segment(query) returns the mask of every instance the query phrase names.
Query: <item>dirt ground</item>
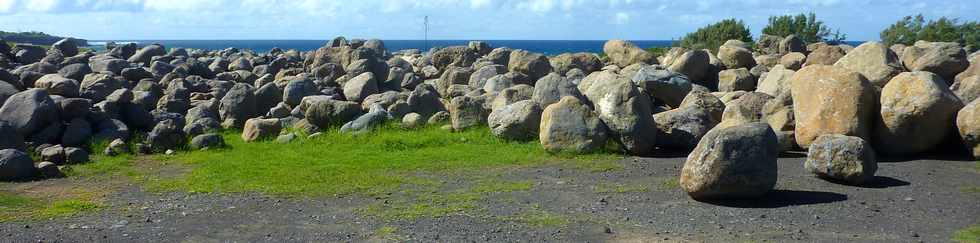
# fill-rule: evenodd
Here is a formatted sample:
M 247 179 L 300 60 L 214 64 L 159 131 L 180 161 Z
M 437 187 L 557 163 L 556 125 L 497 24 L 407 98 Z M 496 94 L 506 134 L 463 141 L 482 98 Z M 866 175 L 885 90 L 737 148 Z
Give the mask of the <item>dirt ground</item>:
M 448 175 L 423 175 L 443 182 L 437 191 L 420 192 L 407 185 L 404 191 L 370 196 L 349 196 L 318 198 L 280 198 L 255 194 L 212 194 L 179 192 L 151 193 L 136 184 L 121 184 L 105 198 L 105 207 L 97 212 L 50 220 L 0 223 L 0 241 L 11 242 L 373 242 L 399 241 L 420 242 L 850 242 L 947 242 L 954 232 L 980 222 L 980 169 L 975 161 L 925 159 L 879 163 L 878 177 L 870 186 L 858 187 L 837 184 L 818 179 L 804 172 L 800 155 L 779 159 L 779 180 L 776 190 L 762 199 L 719 202 L 702 202 L 691 200 L 675 184 L 685 158 L 626 158 L 620 161 L 623 169 L 599 172 L 556 165 L 499 169 L 486 173 L 464 173 Z M 473 194 L 471 189 L 464 190 L 477 179 L 507 182 L 523 182 L 529 186 Z M 63 178 L 21 186 L 27 188 L 41 188 L 71 181 Z

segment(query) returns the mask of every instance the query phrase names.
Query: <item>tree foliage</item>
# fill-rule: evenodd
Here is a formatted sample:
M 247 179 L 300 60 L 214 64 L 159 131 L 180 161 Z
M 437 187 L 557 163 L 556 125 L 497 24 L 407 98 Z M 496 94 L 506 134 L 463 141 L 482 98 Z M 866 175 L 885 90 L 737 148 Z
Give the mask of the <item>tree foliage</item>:
M 899 44 L 912 45 L 916 41 L 921 40 L 935 42 L 956 42 L 973 50 L 980 48 L 980 22 L 974 21 L 969 21 L 961 23 L 956 19 L 952 19 L 944 17 L 934 20 L 928 21 L 920 14 L 915 16 L 907 16 L 898 21 L 881 32 L 880 35 L 881 40 L 888 45 Z
M 837 30 L 832 31 L 821 21 L 817 20 L 815 14 L 811 12 L 808 14 L 773 16 L 769 16 L 768 25 L 761 31 L 764 34 L 779 36 L 783 37 L 791 35 L 795 35 L 807 43 L 814 43 L 823 41 L 831 43 L 838 43 L 846 39 L 846 35 L 841 33 Z
M 726 19 L 719 22 L 700 28 L 696 31 L 688 34 L 676 44 L 689 49 L 709 49 L 715 51 L 726 41 L 732 39 L 740 40 L 744 42 L 752 42 L 750 31 L 747 27 L 741 20 L 731 19 Z
M 58 41 L 65 38 L 65 37 L 56 36 L 47 34 L 42 32 L 33 31 L 27 32 L 10 32 L 0 31 L 0 40 L 17 43 L 27 43 L 41 45 L 51 45 Z M 78 44 L 83 46 L 88 45 L 87 40 L 75 38 Z

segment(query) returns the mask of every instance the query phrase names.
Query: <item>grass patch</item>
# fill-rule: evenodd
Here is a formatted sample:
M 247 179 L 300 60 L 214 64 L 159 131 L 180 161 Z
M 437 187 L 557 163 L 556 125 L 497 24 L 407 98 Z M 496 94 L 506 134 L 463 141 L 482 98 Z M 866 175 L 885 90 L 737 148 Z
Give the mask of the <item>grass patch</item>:
M 676 178 L 669 178 L 661 182 L 660 187 L 661 190 L 671 190 L 679 188 L 679 180 Z
M 550 154 L 544 151 L 537 142 L 515 142 L 502 140 L 492 136 L 487 128 L 472 129 L 460 132 L 448 132 L 433 126 L 410 131 L 403 130 L 392 124 L 378 128 L 370 134 L 359 136 L 339 133 L 335 130 L 324 132 L 322 136 L 311 139 L 300 138 L 289 144 L 279 144 L 272 141 L 244 143 L 237 132 L 222 133 L 228 148 L 215 150 L 186 152 L 171 156 L 159 156 L 162 160 L 188 164 L 194 167 L 190 173 L 180 178 L 157 181 L 157 188 L 203 192 L 258 192 L 284 196 L 342 195 L 351 193 L 396 190 L 400 185 L 417 182 L 412 173 L 488 168 L 506 166 L 524 166 L 556 161 L 574 167 L 607 170 L 614 167 L 612 162 L 595 162 L 620 157 L 613 154 L 580 155 Z M 527 182 L 509 185 L 518 189 L 530 186 Z
M 39 219 L 47 219 L 77 215 L 77 214 L 96 210 L 103 206 L 90 200 L 82 199 L 64 199 L 49 201 L 22 196 L 0 191 L 0 222 L 5 222 L 18 220 Z
M 619 193 L 640 192 L 644 192 L 649 191 L 649 187 L 645 185 L 639 184 L 631 184 L 609 183 L 598 183 L 594 188 L 595 192 L 600 193 Z
M 422 217 L 431 218 L 436 218 L 454 215 L 467 215 L 474 216 L 484 209 L 477 205 L 477 201 L 484 197 L 479 193 L 470 191 L 457 191 L 444 194 L 436 192 L 426 193 L 419 195 L 413 199 L 409 199 L 391 200 L 390 202 L 373 204 L 359 210 L 359 213 L 387 221 L 413 221 Z
M 980 187 L 976 186 L 966 186 L 961 189 L 962 192 L 966 193 L 970 194 L 968 193 L 980 194 Z
M 974 225 L 967 228 L 955 232 L 952 238 L 952 241 L 962 243 L 980 243 L 980 225 Z

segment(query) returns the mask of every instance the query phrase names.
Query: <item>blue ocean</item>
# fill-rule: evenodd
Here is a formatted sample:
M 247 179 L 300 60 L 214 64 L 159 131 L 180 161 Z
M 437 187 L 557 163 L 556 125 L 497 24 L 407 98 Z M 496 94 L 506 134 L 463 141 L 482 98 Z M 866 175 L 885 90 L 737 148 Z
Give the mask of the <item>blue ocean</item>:
M 283 49 L 294 49 L 302 51 L 312 51 L 322 46 L 329 40 L 111 40 L 120 43 L 134 42 L 143 45 L 159 43 L 168 48 L 175 47 L 214 50 L 219 50 L 231 47 L 242 49 L 249 49 L 259 52 L 267 52 L 275 47 Z M 601 53 L 605 40 L 484 40 L 492 47 L 508 47 L 542 53 L 548 55 L 555 55 L 568 52 L 586 52 Z M 395 51 L 407 49 L 415 49 L 426 50 L 432 47 L 441 47 L 459 45 L 467 45 L 470 40 L 384 40 L 384 44 L 389 51 Z M 666 40 L 637 40 L 632 42 L 642 48 L 661 47 L 671 46 L 674 41 Z M 104 44 L 110 40 L 93 40 L 89 43 L 97 50 L 104 49 Z

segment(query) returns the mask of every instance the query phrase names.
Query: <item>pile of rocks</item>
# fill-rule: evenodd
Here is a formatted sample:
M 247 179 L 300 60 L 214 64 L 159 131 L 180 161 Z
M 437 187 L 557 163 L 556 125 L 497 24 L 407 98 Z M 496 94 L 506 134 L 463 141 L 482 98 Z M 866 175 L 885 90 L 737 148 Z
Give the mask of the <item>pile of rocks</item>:
M 342 133 L 362 134 L 391 119 L 410 129 L 432 123 L 454 131 L 485 126 L 502 139 L 526 141 L 537 139 L 546 150 L 588 153 L 613 145 L 631 155 L 649 155 L 658 149 L 693 150 L 680 177 L 683 188 L 696 198 L 760 196 L 775 185 L 775 160 L 780 152 L 809 149 L 810 158 L 804 166 L 823 178 L 859 184 L 873 177 L 875 153 L 904 156 L 924 152 L 954 139 L 980 157 L 980 128 L 976 98 L 980 96 L 980 60 L 955 43 L 920 43 L 906 47 L 869 42 L 856 47 L 818 43 L 807 45 L 794 36 L 784 37 L 764 36 L 754 48 L 731 39 L 716 52 L 675 48 L 659 58 L 631 43 L 615 39 L 604 43 L 604 57 L 591 53 L 569 53 L 552 56 L 478 42 L 426 51 L 412 50 L 389 52 L 381 40 L 347 40 L 341 36 L 310 52 L 274 49 L 266 54 L 232 48 L 218 51 L 192 50 L 153 44 L 139 48 L 135 44 L 111 45 L 105 53 L 80 52 L 69 39 L 47 50 L 21 45 L 0 56 L 0 128 L 4 131 L 0 149 L 11 149 L 0 164 L 0 172 L 21 175 L 1 178 L 27 178 L 40 173 L 22 168 L 20 154 L 84 151 L 91 141 L 113 141 L 103 154 L 127 153 L 129 142 L 137 152 L 156 153 L 186 148 L 201 149 L 220 147 L 225 143 L 214 131 L 240 128 L 244 141 L 273 140 L 287 143 L 301 134 L 315 136 L 329 127 L 339 127 Z M 56 165 L 77 162 L 41 156 Z M 142 131 L 146 138 L 132 139 Z

